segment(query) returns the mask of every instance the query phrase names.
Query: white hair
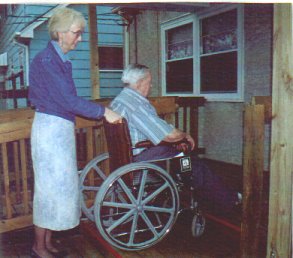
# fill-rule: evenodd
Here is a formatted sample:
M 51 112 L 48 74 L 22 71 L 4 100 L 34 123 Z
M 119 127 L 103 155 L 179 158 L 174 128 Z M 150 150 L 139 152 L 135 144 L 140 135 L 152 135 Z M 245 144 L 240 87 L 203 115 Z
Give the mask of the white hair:
M 65 7 L 63 8 L 59 8 L 57 9 L 49 20 L 48 24 L 48 28 L 50 36 L 52 40 L 58 41 L 58 32 L 64 32 L 68 31 L 73 24 L 79 25 L 82 29 L 84 29 L 86 25 L 86 21 L 82 13 L 70 8 Z
M 121 80 L 124 83 L 131 86 L 135 85 L 139 80 L 144 78 L 149 71 L 149 69 L 147 66 L 138 64 L 130 64 L 124 69 Z

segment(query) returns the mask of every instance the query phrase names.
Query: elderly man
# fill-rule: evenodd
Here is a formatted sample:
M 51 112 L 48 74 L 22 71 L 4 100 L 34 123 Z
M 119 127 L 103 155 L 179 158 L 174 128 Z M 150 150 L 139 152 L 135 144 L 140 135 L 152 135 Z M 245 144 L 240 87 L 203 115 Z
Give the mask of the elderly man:
M 121 92 L 111 103 L 111 109 L 119 114 L 127 120 L 133 147 L 137 143 L 145 140 L 149 140 L 156 146 L 146 149 L 142 148 L 138 149 L 134 149 L 134 161 L 144 161 L 172 157 L 180 153 L 172 144 L 168 145 L 157 145 L 163 141 L 173 143 L 185 139 L 188 141 L 192 150 L 194 147 L 194 140 L 190 135 L 176 128 L 159 117 L 155 109 L 150 103 L 147 98 L 151 90 L 152 84 L 152 77 L 149 68 L 143 65 L 137 64 L 130 64 L 123 72 L 121 81 L 126 85 Z M 203 199 L 213 202 L 215 206 L 220 208 L 226 212 L 232 209 L 235 204 L 239 201 L 238 193 L 230 190 L 225 187 L 217 176 L 212 173 L 202 161 L 196 157 L 192 157 L 193 179 L 195 188 L 203 195 Z M 182 146 L 184 149 L 188 146 Z

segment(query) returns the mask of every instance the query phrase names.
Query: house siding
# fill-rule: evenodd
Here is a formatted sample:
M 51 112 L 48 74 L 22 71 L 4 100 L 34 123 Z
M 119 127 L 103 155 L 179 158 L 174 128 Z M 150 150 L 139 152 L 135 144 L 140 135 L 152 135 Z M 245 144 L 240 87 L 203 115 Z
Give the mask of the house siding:
M 8 56 L 9 64 L 6 75 L 18 72 L 22 67 L 27 75 L 28 68 L 25 63 L 26 58 L 26 53 L 24 47 L 14 43 L 13 37 L 15 33 L 23 30 L 29 23 L 43 19 L 38 17 L 49 11 L 57 5 L 40 5 L 36 4 L 28 5 L 23 4 L 18 6 L 13 16 L 9 16 L 1 28 L 0 53 L 8 52 Z M 90 99 L 91 95 L 90 64 L 90 53 L 88 27 L 86 27 L 83 36 L 83 41 L 78 44 L 77 48 L 73 51 L 69 52 L 69 57 L 72 62 L 73 72 L 73 76 L 76 86 L 78 95 Z M 111 14 L 111 7 L 105 6 L 97 6 L 98 45 L 119 46 L 123 46 L 123 27 L 118 24 L 121 18 L 117 15 Z M 105 76 L 105 71 L 100 71 L 100 82 L 101 86 L 100 97 L 107 97 L 116 96 L 120 91 L 122 87 L 120 80 L 122 71 L 107 71 Z M 34 37 L 28 43 L 29 63 L 41 50 L 45 48 L 49 40 L 50 40 L 47 27 L 47 20 L 34 30 Z M 88 6 L 84 4 L 67 6 L 83 13 L 86 19 L 88 18 Z M 7 108 L 12 108 L 12 101 L 6 101 Z M 10 90 L 12 86 L 6 81 L 5 88 Z M 28 79 L 25 77 L 25 85 L 28 85 Z M 23 107 L 27 104 L 23 101 Z M 20 101 L 20 107 L 22 106 Z
M 216 102 L 208 101 L 203 108 L 200 108 L 199 122 L 199 144 L 206 149 L 205 157 L 211 159 L 230 163 L 240 165 L 242 164 L 243 143 L 243 114 L 245 103 L 250 103 L 252 96 L 266 96 L 271 95 L 272 49 L 272 28 L 273 8 L 273 4 L 244 4 L 244 102 Z M 130 61 L 136 61 L 148 65 L 153 73 L 153 83 L 152 96 L 158 96 L 162 95 L 161 75 L 160 23 L 185 15 L 181 12 L 167 12 L 141 11 L 137 18 L 137 60 L 135 60 L 135 47 L 134 26 L 130 26 Z M 266 128 L 265 163 L 265 169 L 268 169 L 269 151 L 269 136 L 270 128 Z

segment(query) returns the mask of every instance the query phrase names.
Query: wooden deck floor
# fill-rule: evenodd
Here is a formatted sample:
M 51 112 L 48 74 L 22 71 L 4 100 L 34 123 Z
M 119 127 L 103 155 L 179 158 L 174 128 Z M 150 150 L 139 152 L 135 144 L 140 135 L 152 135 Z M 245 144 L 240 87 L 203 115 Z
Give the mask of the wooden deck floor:
M 127 252 L 116 250 L 119 255 L 124 258 L 144 257 L 145 258 L 158 258 L 162 257 L 175 258 L 187 258 L 191 257 L 198 258 L 235 258 L 239 257 L 239 234 L 213 223 L 208 222 L 204 235 L 198 239 L 192 238 L 190 229 L 191 219 L 189 215 L 180 215 L 174 227 L 164 240 L 149 249 L 137 252 Z M 55 233 L 54 240 L 56 244 L 64 249 L 68 252 L 67 258 L 94 258 L 115 257 L 108 253 L 102 252 L 98 245 L 88 236 L 83 236 L 79 227 L 72 230 Z M 0 235 L 0 258 L 29 258 L 29 252 L 33 239 L 33 228 L 30 227 L 25 229 L 7 233 Z

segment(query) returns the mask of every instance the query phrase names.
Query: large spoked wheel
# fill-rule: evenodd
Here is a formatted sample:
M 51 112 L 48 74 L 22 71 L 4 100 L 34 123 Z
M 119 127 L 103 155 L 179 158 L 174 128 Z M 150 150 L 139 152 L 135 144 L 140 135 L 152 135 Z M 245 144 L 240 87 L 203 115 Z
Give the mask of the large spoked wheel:
M 80 182 L 80 186 L 81 206 L 82 210 L 86 217 L 92 221 L 94 221 L 94 203 L 96 196 L 97 192 L 99 191 L 100 187 L 105 180 L 106 176 L 103 170 L 107 165 L 109 156 L 108 153 L 103 153 L 90 161 L 85 167 L 82 171 L 79 178 Z
M 133 163 L 122 167 L 114 171 L 105 181 L 102 185 L 96 197 L 94 211 L 95 221 L 100 233 L 107 242 L 118 248 L 126 250 L 139 250 L 147 248 L 157 243 L 170 231 L 176 220 L 179 208 L 179 198 L 176 186 L 170 175 L 163 169 L 151 163 Z

